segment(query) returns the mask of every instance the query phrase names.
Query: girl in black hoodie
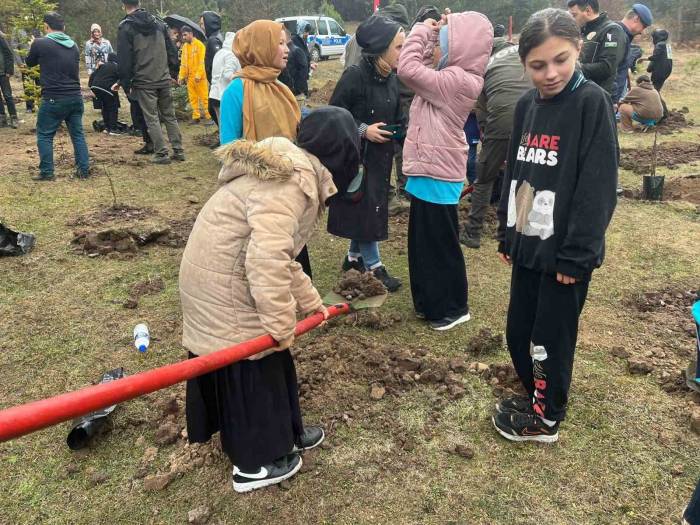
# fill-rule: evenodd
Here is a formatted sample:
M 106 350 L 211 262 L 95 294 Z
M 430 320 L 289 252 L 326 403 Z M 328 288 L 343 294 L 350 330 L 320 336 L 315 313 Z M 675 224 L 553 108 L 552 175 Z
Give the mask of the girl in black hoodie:
M 118 90 L 112 88 L 118 88 L 119 80 L 117 58 L 117 54 L 111 53 L 107 57 L 107 62 L 99 63 L 97 68 L 90 77 L 88 84 L 98 100 L 101 102 L 101 109 L 105 127 L 105 132 L 114 135 L 121 134 L 118 129 L 118 112 L 120 105 Z
M 616 204 L 617 171 L 619 157 L 615 121 L 610 97 L 596 84 L 587 80 L 575 68 L 581 46 L 579 28 L 567 11 L 547 9 L 534 14 L 523 29 L 519 43 L 519 55 L 535 88 L 525 93 L 517 103 L 499 214 L 499 258 L 512 266 L 511 292 L 507 323 L 507 341 L 514 367 L 529 396 L 506 399 L 499 403 L 492 421 L 498 432 L 509 440 L 551 442 L 557 441 L 559 424 L 565 417 L 580 315 L 585 301 L 592 272 L 603 263 L 605 234 Z

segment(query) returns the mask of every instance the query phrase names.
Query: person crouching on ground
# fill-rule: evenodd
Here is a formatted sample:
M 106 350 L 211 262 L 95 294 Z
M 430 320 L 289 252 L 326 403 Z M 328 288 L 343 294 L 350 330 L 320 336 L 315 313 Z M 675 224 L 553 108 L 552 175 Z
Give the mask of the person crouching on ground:
M 392 292 L 397 291 L 402 284 L 400 280 L 390 275 L 380 259 L 379 242 L 388 239 L 388 209 L 390 182 L 395 146 L 392 140 L 394 133 L 386 128 L 388 124 L 398 132 L 405 128 L 405 119 L 400 106 L 398 80 L 394 72 L 405 37 L 404 31 L 398 23 L 381 16 L 372 16 L 358 27 L 356 34 L 357 43 L 362 47 L 363 56 L 359 65 L 354 65 L 345 70 L 336 87 L 329 104 L 349 109 L 355 119 L 362 142 L 364 173 L 364 191 L 358 202 L 348 199 L 335 199 L 330 207 L 327 229 L 330 234 L 351 240 L 348 252 L 342 266 L 343 271 L 354 269 L 361 272 L 370 271 Z
M 321 427 L 303 427 L 295 367 L 289 348 L 293 345 L 298 311 L 301 315 L 317 312 L 328 314 L 316 289 L 294 259 L 312 235 L 325 210 L 327 201 L 355 175 L 359 162 L 359 142 L 355 122 L 347 111 L 337 108 L 316 109 L 300 125 L 298 147 L 286 138 L 274 137 L 255 143 L 241 139 L 217 150 L 223 166 L 219 175 L 220 188 L 204 206 L 195 223 L 183 255 L 179 278 L 183 317 L 183 344 L 192 359 L 267 333 L 278 342 L 278 347 L 187 382 L 186 412 L 189 442 L 206 442 L 219 430 L 223 449 L 233 464 L 233 488 L 242 493 L 281 482 L 297 473 L 302 462 L 299 452 L 319 445 L 325 436 Z
M 514 397 L 500 401 L 492 420 L 497 432 L 511 441 L 553 442 L 557 440 L 559 427 L 566 414 L 580 316 L 585 302 L 592 272 L 602 264 L 605 250 L 605 233 L 615 209 L 619 150 L 611 99 L 603 89 L 575 69 L 582 42 L 574 18 L 561 9 L 545 9 L 532 15 L 521 32 L 518 51 L 535 88 L 525 93 L 517 103 L 501 202 L 499 208 L 499 259 L 512 266 L 511 288 L 506 331 L 507 343 L 514 367 L 529 397 Z
M 90 77 L 88 84 L 98 100 L 100 101 L 101 111 L 105 127 L 104 133 L 112 135 L 122 135 L 118 128 L 118 113 L 120 106 L 120 102 L 118 90 L 119 82 L 119 76 L 117 60 L 117 55 L 113 53 L 109 53 L 106 62 L 98 62 L 96 69 Z
M 405 189 L 411 196 L 408 242 L 409 268 L 411 288 L 416 315 L 429 321 L 434 330 L 447 330 L 469 320 L 468 287 L 465 263 L 459 240 L 459 227 L 457 207 L 467 174 L 467 145 L 463 127 L 483 87 L 483 76 L 492 49 L 493 29 L 487 18 L 480 13 L 467 12 L 451 15 L 439 23 L 431 19 L 416 25 L 407 39 L 400 57 L 398 73 L 402 81 L 417 94 L 411 107 L 408 133 L 404 146 L 404 172 L 409 178 Z M 436 49 L 441 55 L 436 70 L 431 66 Z
M 647 75 L 642 75 L 636 81 L 637 85 L 629 91 L 619 105 L 620 121 L 620 130 L 624 133 L 633 133 L 634 129 L 634 122 L 637 122 L 644 126 L 654 126 L 662 117 L 664 112 L 660 95 L 653 85 L 650 79 Z

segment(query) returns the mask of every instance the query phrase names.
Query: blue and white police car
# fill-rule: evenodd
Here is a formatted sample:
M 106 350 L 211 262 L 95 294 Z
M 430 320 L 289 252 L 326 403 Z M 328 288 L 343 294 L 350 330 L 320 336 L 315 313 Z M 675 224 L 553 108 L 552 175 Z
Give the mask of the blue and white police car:
M 306 22 L 310 24 L 312 28 L 307 41 L 313 61 L 325 60 L 331 57 L 337 56 L 341 56 L 350 37 L 339 23 L 334 18 L 323 16 L 295 16 L 278 18 L 274 21 L 282 23 L 292 34 L 297 33 L 297 29 L 301 23 Z

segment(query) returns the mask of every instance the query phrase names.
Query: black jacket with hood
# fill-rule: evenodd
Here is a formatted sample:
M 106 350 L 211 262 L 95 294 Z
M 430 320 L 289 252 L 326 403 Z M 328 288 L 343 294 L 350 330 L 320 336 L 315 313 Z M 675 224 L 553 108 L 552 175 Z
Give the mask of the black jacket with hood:
M 302 95 L 308 95 L 309 91 L 308 83 L 310 71 L 311 59 L 308 47 L 301 36 L 294 34 L 291 39 L 290 53 L 287 66 L 287 70 L 292 86 L 289 86 L 295 96 Z
M 652 32 L 652 40 L 654 44 L 654 50 L 652 55 L 648 58 L 649 62 L 647 71 L 652 74 L 652 81 L 659 80 L 664 80 L 670 76 L 673 66 L 671 46 L 668 42 L 669 35 L 668 31 L 662 29 L 658 29 Z
M 127 95 L 132 87 L 144 89 L 156 89 L 169 86 L 172 79 L 176 79 L 179 71 L 178 52 L 169 35 L 167 27 L 162 20 L 142 9 L 138 9 L 124 18 L 118 27 L 117 54 L 119 58 L 119 70 L 120 84 Z
M 220 15 L 212 11 L 204 11 L 201 16 L 204 22 L 204 26 L 206 38 L 205 63 L 205 70 L 208 83 L 211 84 L 213 62 L 215 54 L 222 48 L 224 38 L 221 32 L 221 19 Z
M 0 34 L 0 75 L 14 75 L 14 55 L 7 40 Z
M 627 51 L 628 39 L 626 33 L 618 23 L 609 19 L 606 13 L 601 12 L 599 16 L 582 27 L 583 44 L 580 56 L 581 71 L 587 79 L 591 80 L 600 86 L 611 95 L 614 93 L 616 77 L 619 64 L 624 61 Z

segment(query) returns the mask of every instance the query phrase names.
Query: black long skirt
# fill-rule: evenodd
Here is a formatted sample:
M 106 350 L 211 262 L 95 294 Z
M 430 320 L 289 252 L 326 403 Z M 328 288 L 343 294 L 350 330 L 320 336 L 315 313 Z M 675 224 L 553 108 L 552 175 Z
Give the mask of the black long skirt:
M 468 286 L 465 262 L 459 240 L 459 227 L 457 211 L 457 205 L 442 205 L 430 203 L 414 196 L 411 200 L 409 221 L 408 242 L 409 274 L 414 307 L 417 313 L 423 314 L 427 320 L 439 320 L 449 317 L 461 316 L 468 313 Z
M 219 431 L 222 448 L 234 465 L 247 472 L 252 472 L 291 452 L 303 431 L 295 366 L 290 351 L 275 352 L 259 360 L 245 360 L 188 381 L 186 389 L 186 412 L 188 439 L 192 443 L 203 443 L 209 441 L 213 434 Z M 189 358 L 198 357 L 190 353 Z

